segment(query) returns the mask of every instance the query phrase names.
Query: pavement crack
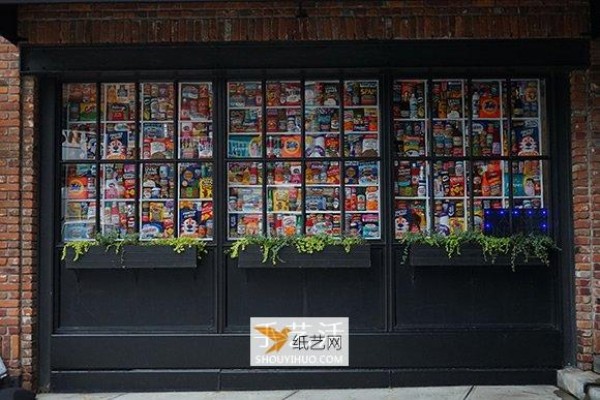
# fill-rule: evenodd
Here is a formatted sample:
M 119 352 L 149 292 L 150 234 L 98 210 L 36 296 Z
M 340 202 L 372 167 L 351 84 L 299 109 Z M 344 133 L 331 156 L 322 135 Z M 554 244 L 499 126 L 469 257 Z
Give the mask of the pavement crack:
M 471 387 L 463 399 L 463 400 L 467 400 L 470 395 L 473 391 L 475 387 L 476 386 L 471 386 Z
M 280 400 L 286 400 L 290 398 L 299 392 L 299 390 L 296 390 L 292 392 L 292 393 L 285 397 Z

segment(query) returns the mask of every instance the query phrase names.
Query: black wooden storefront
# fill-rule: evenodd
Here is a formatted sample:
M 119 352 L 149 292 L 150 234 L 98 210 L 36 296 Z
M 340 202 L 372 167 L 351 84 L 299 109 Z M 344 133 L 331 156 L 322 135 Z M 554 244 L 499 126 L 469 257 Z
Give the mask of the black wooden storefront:
M 53 391 L 90 390 L 212 390 L 337 387 L 377 387 L 430 384 L 495 383 L 552 383 L 557 369 L 574 361 L 572 302 L 572 271 L 568 71 L 586 63 L 587 45 L 582 41 L 557 40 L 553 41 L 479 41 L 238 44 L 194 46 L 70 47 L 23 47 L 22 72 L 39 76 L 40 116 L 40 295 L 39 374 L 41 386 Z M 550 267 L 524 265 L 513 272 L 507 266 L 418 267 L 402 264 L 402 248 L 392 240 L 390 203 L 383 201 L 383 240 L 372 243 L 372 267 L 368 269 L 240 269 L 225 255 L 224 212 L 217 225 L 217 240 L 197 269 L 90 270 L 80 271 L 66 270 L 59 260 L 57 165 L 61 83 L 70 81 L 167 80 L 191 79 L 212 80 L 217 87 L 230 78 L 267 79 L 303 75 L 340 78 L 350 76 L 376 78 L 385 89 L 395 77 L 444 78 L 540 77 L 546 80 L 550 137 L 552 226 L 554 235 L 563 251 L 555 256 Z M 341 369 L 250 369 L 249 364 L 248 318 L 262 316 L 348 316 L 351 324 L 350 367 Z M 225 202 L 225 180 L 216 183 L 215 203 L 217 215 Z M 390 168 L 390 153 L 382 143 L 382 169 Z M 389 193 L 390 172 L 383 171 L 382 193 Z M 383 111 L 382 133 L 388 132 L 389 123 Z M 216 175 L 226 166 L 217 156 Z M 389 104 L 391 96 L 383 91 L 383 104 Z

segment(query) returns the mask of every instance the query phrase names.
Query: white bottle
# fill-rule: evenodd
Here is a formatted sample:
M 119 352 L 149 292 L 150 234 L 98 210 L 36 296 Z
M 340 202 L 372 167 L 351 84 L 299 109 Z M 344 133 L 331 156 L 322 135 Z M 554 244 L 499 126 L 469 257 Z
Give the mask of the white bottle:
M 412 93 L 410 98 L 409 101 L 410 119 L 416 119 L 418 116 L 418 108 L 417 101 L 416 97 L 414 93 Z

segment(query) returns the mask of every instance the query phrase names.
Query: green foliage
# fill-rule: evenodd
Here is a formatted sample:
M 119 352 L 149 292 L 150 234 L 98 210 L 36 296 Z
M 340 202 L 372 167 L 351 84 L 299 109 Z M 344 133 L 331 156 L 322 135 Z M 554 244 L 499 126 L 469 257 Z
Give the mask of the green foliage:
M 114 248 L 115 254 L 122 254 L 124 246 L 132 245 L 136 246 L 154 246 L 159 245 L 170 246 L 176 252 L 180 254 L 189 248 L 196 248 L 199 260 L 207 251 L 207 245 L 205 241 L 201 241 L 190 237 L 185 237 L 158 239 L 147 241 L 140 241 L 138 234 L 131 234 L 120 236 L 116 233 L 113 233 L 105 235 L 97 234 L 94 240 L 86 240 L 72 241 L 64 243 L 61 256 L 61 261 L 66 259 L 69 247 L 74 253 L 73 261 L 77 261 L 82 256 L 87 253 L 92 246 L 99 246 L 104 247 L 107 252 Z
M 481 249 L 485 260 L 494 263 L 499 255 L 505 255 L 510 256 L 511 267 L 514 271 L 518 259 L 526 262 L 532 258 L 537 258 L 546 265 L 550 264 L 549 255 L 554 250 L 560 250 L 549 236 L 532 234 L 528 235 L 519 234 L 508 237 L 497 237 L 485 235 L 480 232 L 467 231 L 452 234 L 447 236 L 436 234 L 428 235 L 424 233 L 406 233 L 399 242 L 405 245 L 402 262 L 406 263 L 411 245 L 418 244 L 444 248 L 449 258 L 455 255 L 460 255 L 461 247 L 466 244 L 477 244 Z
M 248 246 L 253 245 L 259 245 L 262 255 L 262 262 L 266 263 L 269 259 L 274 266 L 280 261 L 283 262 L 279 256 L 279 251 L 285 247 L 294 247 L 300 253 L 311 254 L 322 251 L 328 246 L 342 246 L 347 253 L 351 252 L 352 247 L 365 243 L 362 238 L 353 236 L 339 237 L 335 237 L 328 235 L 315 235 L 311 236 L 274 237 L 254 236 L 245 236 L 235 241 L 226 253 L 232 258 L 239 258 L 240 252 L 245 251 Z

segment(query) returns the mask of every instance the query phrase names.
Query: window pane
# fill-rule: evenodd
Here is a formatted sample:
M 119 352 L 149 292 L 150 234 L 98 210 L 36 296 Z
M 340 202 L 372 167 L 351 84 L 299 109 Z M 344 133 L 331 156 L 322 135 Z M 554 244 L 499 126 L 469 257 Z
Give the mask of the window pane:
M 345 219 L 345 230 L 346 234 L 361 236 L 366 239 L 377 239 L 381 237 L 379 212 L 380 206 L 379 175 L 379 162 L 373 161 L 346 161 L 344 165 L 344 177 L 346 194 L 352 196 L 356 195 L 356 211 L 352 210 L 346 210 Z
M 101 205 L 101 230 L 102 234 L 117 234 L 120 238 L 127 234 L 135 233 L 136 207 L 137 196 L 136 189 L 136 168 L 135 164 L 102 164 L 100 169 Z
M 267 107 L 266 126 L 267 133 L 266 156 L 272 158 L 298 158 L 302 156 L 301 139 L 302 110 L 301 97 L 301 81 L 268 81 L 266 89 L 267 100 L 266 109 Z
M 247 235 L 253 235 L 262 234 L 262 213 L 263 209 L 262 172 L 262 163 L 258 162 L 231 162 L 227 164 L 228 184 L 228 218 L 229 222 L 228 233 L 228 237 L 232 239 Z
M 473 210 L 474 220 L 474 230 L 480 230 L 483 228 L 484 216 L 486 210 L 494 209 L 494 210 L 508 207 L 509 198 L 508 187 L 505 183 L 508 179 L 507 161 L 492 160 L 490 161 L 477 161 L 473 162 L 473 177 L 469 179 L 469 190 L 472 191 L 474 197 Z M 470 216 L 471 210 L 470 201 L 469 199 L 466 214 Z M 467 170 L 468 176 L 470 175 L 470 169 Z
M 62 236 L 64 241 L 81 240 L 90 240 L 95 238 L 96 232 L 96 183 L 97 175 L 96 166 L 92 164 L 68 164 L 63 167 L 62 180 L 62 208 Z
M 180 92 L 179 129 L 179 157 L 184 159 L 203 158 L 209 158 L 213 156 L 213 98 L 212 83 L 208 82 L 199 82 L 197 83 L 181 83 L 179 87 Z
M 375 157 L 379 156 L 379 132 L 380 130 L 378 93 L 379 89 L 377 81 L 344 81 L 344 130 L 345 134 L 344 153 L 344 157 Z
M 179 236 L 191 237 L 202 239 L 213 239 L 214 229 L 213 200 L 213 163 L 183 163 L 179 165 L 179 212 L 178 216 Z
M 263 128 L 262 119 L 262 107 L 263 103 L 262 94 L 262 86 L 261 82 L 228 82 L 228 156 L 236 158 L 254 158 L 262 156 L 262 132 Z
M 312 161 L 306 163 L 306 220 L 305 232 L 307 235 L 326 234 L 337 236 L 341 236 L 341 200 L 340 196 L 341 186 L 341 171 L 340 162 L 336 161 Z
M 144 240 L 173 237 L 175 232 L 174 217 L 174 201 L 173 197 L 174 183 L 174 168 L 173 164 L 159 163 L 144 163 L 141 168 L 141 182 L 142 186 L 141 201 L 141 222 L 140 239 Z
M 62 139 L 62 160 L 93 160 L 96 156 L 96 137 L 97 105 L 97 89 L 95 83 L 74 83 L 63 85 L 63 110 L 64 120 L 61 141 Z
M 307 81 L 305 84 L 305 130 L 306 134 L 305 141 L 305 153 L 306 157 L 336 157 L 340 156 L 340 103 L 339 82 L 335 81 Z
M 407 232 L 422 232 L 428 229 L 429 188 L 429 173 L 426 161 L 394 161 L 394 224 L 395 236 L 398 240 Z
M 543 177 L 544 169 L 542 160 L 526 160 L 522 161 L 514 161 L 512 164 L 512 170 L 513 208 L 540 208 L 545 206 L 544 197 L 544 181 Z
M 141 137 L 142 159 L 158 159 L 173 158 L 174 142 L 174 87 L 172 83 L 142 83 L 141 88 L 143 99 L 143 113 L 141 123 Z
M 303 208 L 302 199 L 302 171 L 301 162 L 273 162 L 267 164 L 267 204 L 268 232 L 269 236 L 290 236 L 297 235 L 302 233 L 302 212 Z
M 465 203 L 467 194 L 465 188 L 465 161 L 437 161 L 433 163 L 434 211 L 434 231 L 441 234 L 446 234 L 466 229 L 466 222 Z

